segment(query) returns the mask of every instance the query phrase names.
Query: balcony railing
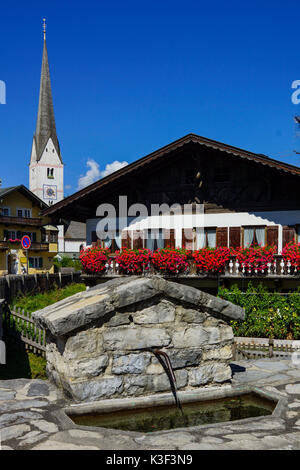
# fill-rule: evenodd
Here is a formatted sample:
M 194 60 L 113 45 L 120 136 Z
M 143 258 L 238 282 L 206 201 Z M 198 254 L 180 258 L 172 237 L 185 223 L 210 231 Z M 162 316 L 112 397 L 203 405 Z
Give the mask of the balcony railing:
M 218 277 L 243 278 L 249 277 L 254 278 L 267 278 L 282 277 L 300 278 L 300 266 L 294 267 L 289 261 L 285 261 L 281 255 L 275 255 L 273 263 L 268 263 L 266 269 L 261 270 L 254 264 L 247 264 L 247 266 L 239 263 L 236 257 L 233 255 L 227 263 L 223 272 L 217 273 L 206 271 L 198 271 L 194 260 L 190 258 L 188 261 L 188 268 L 183 272 L 177 274 L 159 273 L 165 277 L 180 277 L 203 278 L 214 278 Z M 116 255 L 111 254 L 105 266 L 105 270 L 101 273 L 94 275 L 98 277 L 114 277 L 135 274 L 133 273 L 125 274 L 116 261 Z M 149 263 L 148 269 L 144 269 L 142 275 L 146 275 L 158 273 L 155 269 L 153 265 Z
M 49 251 L 49 243 L 43 242 L 32 242 L 29 251 Z M 5 250 L 9 249 L 10 248 L 17 249 L 21 249 L 21 243 L 19 242 L 11 242 L 4 240 L 0 240 L 0 249 Z
M 8 225 L 12 225 L 33 226 L 42 226 L 42 219 L 38 218 L 22 217 L 16 217 L 4 215 L 0 215 L 0 223 Z

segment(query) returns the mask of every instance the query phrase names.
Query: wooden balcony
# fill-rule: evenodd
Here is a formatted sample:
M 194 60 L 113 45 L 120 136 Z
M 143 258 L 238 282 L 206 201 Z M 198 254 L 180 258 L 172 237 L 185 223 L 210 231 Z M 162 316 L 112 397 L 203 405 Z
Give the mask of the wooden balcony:
M 11 242 L 3 240 L 0 240 L 0 250 L 6 250 L 10 248 L 15 249 L 21 249 L 21 242 Z M 29 251 L 49 251 L 49 243 L 43 242 L 32 242 Z
M 42 219 L 38 218 L 17 217 L 0 215 L 0 222 L 1 224 L 10 225 L 33 226 L 37 227 L 42 226 Z
M 49 251 L 49 243 L 43 242 L 32 242 L 29 251 Z

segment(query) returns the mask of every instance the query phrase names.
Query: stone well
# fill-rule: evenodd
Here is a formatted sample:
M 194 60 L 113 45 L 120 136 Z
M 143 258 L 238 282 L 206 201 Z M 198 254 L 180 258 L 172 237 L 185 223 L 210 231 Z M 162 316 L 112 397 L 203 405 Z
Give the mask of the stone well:
M 191 287 L 168 281 L 157 276 L 143 277 L 118 278 L 79 293 L 34 313 L 33 318 L 42 327 L 46 329 L 47 342 L 46 351 L 48 376 L 74 400 L 80 402 L 119 397 L 147 395 L 170 390 L 169 381 L 161 365 L 152 353 L 141 349 L 149 347 L 157 347 L 168 354 L 175 372 L 178 390 L 194 389 L 195 387 L 221 384 L 231 379 L 231 370 L 228 364 L 232 358 L 233 332 L 228 323 L 230 319 L 243 320 L 245 312 L 242 308 Z

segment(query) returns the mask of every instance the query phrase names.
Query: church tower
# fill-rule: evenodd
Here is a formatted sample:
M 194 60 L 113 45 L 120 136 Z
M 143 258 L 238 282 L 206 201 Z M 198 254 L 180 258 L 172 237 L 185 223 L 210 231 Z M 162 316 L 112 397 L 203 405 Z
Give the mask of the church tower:
M 29 189 L 47 204 L 51 205 L 63 199 L 64 177 L 64 166 L 57 137 L 52 96 L 49 67 L 46 40 L 46 27 L 44 18 L 44 23 L 43 27 L 44 33 L 44 38 L 42 64 L 40 86 L 38 113 L 35 133 L 33 139 L 29 169 Z

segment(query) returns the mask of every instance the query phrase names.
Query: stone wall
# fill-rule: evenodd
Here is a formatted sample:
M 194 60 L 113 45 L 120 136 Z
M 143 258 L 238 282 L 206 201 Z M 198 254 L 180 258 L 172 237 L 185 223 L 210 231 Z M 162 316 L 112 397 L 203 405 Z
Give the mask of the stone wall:
M 48 376 L 73 399 L 77 401 L 90 401 L 107 398 L 146 395 L 170 390 L 170 386 L 166 373 L 151 351 L 145 351 L 145 348 L 159 348 L 169 355 L 177 381 L 177 389 L 182 390 L 202 386 L 220 384 L 231 379 L 231 371 L 229 364 L 232 356 L 231 349 L 233 338 L 232 330 L 228 323 L 230 319 L 238 320 L 244 318 L 245 313 L 243 309 L 231 303 L 191 287 L 168 281 L 158 276 L 141 277 L 135 276 L 114 279 L 51 305 L 32 314 L 32 318 L 47 332 L 46 356 Z
M 84 329 L 68 337 L 62 337 L 48 343 L 46 355 L 48 375 L 76 401 L 90 401 L 107 398 L 126 396 L 136 396 L 170 390 L 170 385 L 166 374 L 153 353 L 138 350 L 154 346 L 168 353 L 175 372 L 178 391 L 211 384 L 218 384 L 231 379 L 231 370 L 228 364 L 232 357 L 231 345 L 233 340 L 232 328 L 223 320 L 216 318 L 199 308 L 194 309 L 173 300 L 161 298 L 141 302 L 131 308 L 121 309 L 98 325 Z

